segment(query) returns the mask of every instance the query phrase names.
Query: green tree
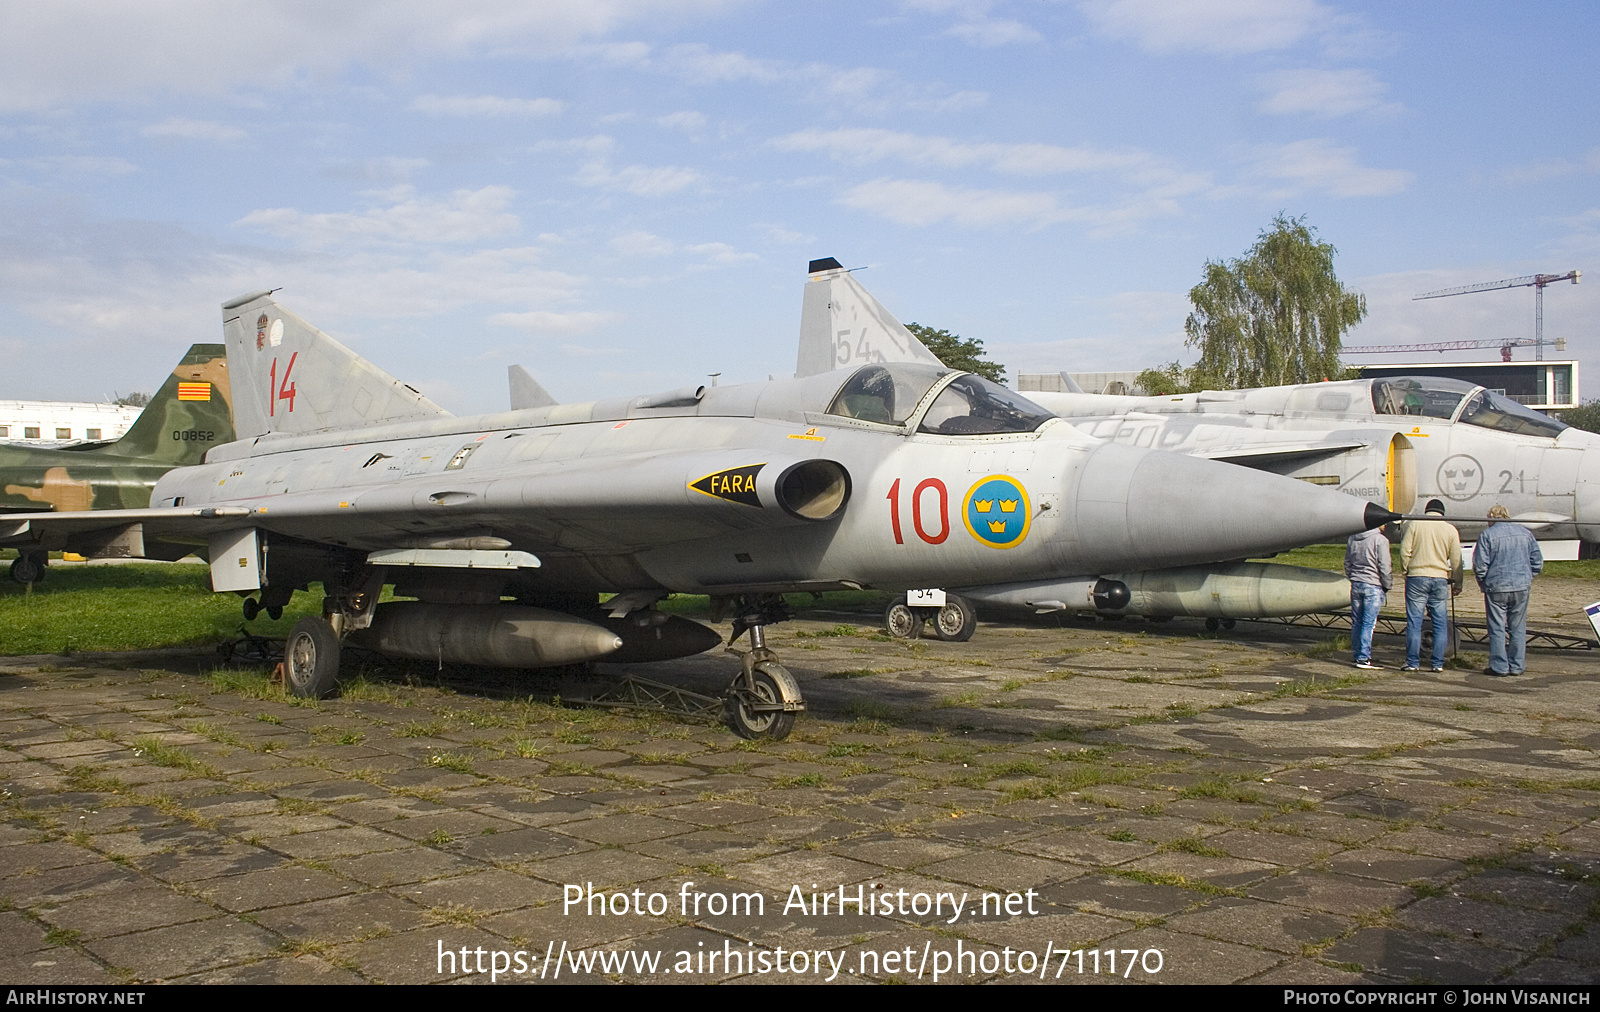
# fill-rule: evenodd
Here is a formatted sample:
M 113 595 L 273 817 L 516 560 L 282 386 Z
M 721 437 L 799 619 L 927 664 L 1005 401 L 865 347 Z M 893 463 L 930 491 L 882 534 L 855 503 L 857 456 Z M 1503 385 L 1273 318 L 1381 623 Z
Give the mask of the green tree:
M 1186 346 L 1200 348 L 1200 358 L 1193 371 L 1229 389 L 1313 382 L 1344 376 L 1339 357 L 1343 334 L 1366 315 L 1365 297 L 1345 289 L 1333 270 L 1334 246 L 1318 241 L 1315 230 L 1305 225 L 1305 219 L 1278 215 L 1246 255 L 1226 263 L 1207 261 L 1204 280 L 1189 292 L 1194 311 L 1185 320 Z
M 971 372 L 998 383 L 1004 383 L 1005 370 L 1003 366 L 983 358 L 984 349 L 982 341 L 978 339 L 967 340 L 946 330 L 940 330 L 914 323 L 906 324 L 909 331 L 949 368 Z
M 1600 401 L 1590 401 L 1578 407 L 1557 413 L 1556 414 L 1560 421 L 1570 426 L 1592 432 L 1600 432 Z

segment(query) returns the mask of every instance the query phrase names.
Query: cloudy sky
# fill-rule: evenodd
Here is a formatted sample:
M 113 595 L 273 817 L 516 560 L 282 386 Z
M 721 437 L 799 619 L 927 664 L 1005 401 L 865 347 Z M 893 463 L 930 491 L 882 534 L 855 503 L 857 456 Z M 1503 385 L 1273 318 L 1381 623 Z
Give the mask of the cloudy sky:
M 1546 335 L 1568 337 L 1590 391 L 1600 396 L 1600 126 L 1595 110 L 1600 8 L 1590 3 L 1322 3 L 1311 0 L 937 0 L 788 4 L 750 0 L 592 0 L 569 2 L 302 0 L 49 0 L 0 10 L 0 397 L 86 399 L 151 387 L 191 342 L 220 339 L 220 301 L 261 288 L 457 413 L 504 408 L 507 364 L 523 363 L 562 401 L 675 387 L 720 371 L 725 383 L 791 374 L 806 261 L 834 255 L 900 317 L 978 337 L 1012 371 L 1133 369 L 1192 357 L 1181 327 L 1204 261 L 1241 255 L 1276 213 L 1302 216 L 1339 250 L 1339 275 L 1368 296 L 1370 313 L 1349 344 L 1532 336 L 1534 295 L 1527 288 L 1413 303 L 1418 292 L 1533 273 L 1592 268 L 1592 282 L 1547 290 Z

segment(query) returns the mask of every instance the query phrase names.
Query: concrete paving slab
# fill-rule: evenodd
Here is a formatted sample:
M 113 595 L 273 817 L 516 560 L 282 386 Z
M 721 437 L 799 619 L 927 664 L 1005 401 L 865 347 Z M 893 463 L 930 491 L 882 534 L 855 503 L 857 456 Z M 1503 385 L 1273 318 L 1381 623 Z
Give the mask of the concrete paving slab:
M 1323 631 L 1243 623 L 1232 635 L 1210 635 L 1181 620 L 1163 625 L 985 621 L 970 644 L 882 642 L 866 615 L 797 619 L 770 636 L 813 702 L 788 742 L 744 745 L 719 728 L 618 713 L 565 711 L 533 699 L 515 676 L 445 671 L 442 686 L 375 680 L 359 696 L 302 707 L 215 689 L 204 652 L 169 652 L 120 671 L 86 657 L 33 661 L 24 694 L 0 692 L 0 740 L 30 752 L 0 750 L 0 920 L 0 967 L 10 979 L 281 982 L 482 980 L 476 972 L 438 967 L 439 944 L 542 953 L 545 942 L 613 952 L 716 944 L 828 948 L 982 946 L 1160 949 L 1164 982 L 1575 981 L 1600 975 L 1600 946 L 1588 929 L 1600 864 L 1600 716 L 1592 705 L 1600 657 L 1534 650 L 1528 678 L 1511 687 L 1462 672 L 1418 679 L 1390 669 L 1355 682 Z M 970 917 L 819 915 L 784 909 L 796 884 L 807 894 L 859 883 L 868 892 L 1032 893 L 1038 912 Z M 686 880 L 700 890 L 762 894 L 762 914 L 577 916 L 562 912 L 564 884 L 676 896 Z M 656 674 L 714 691 L 727 682 L 729 660 L 714 654 L 664 664 Z M 161 766 L 133 746 L 152 734 L 210 765 Z M 558 677 L 539 676 L 538 691 L 572 696 Z M 129 897 L 167 923 L 134 923 Z M 851 622 L 859 635 L 799 636 Z

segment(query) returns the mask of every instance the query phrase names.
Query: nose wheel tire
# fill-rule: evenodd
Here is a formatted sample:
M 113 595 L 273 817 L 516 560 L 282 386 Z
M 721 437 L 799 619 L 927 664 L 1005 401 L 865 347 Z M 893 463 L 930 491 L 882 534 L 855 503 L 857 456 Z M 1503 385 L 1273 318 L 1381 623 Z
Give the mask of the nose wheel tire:
M 287 690 L 296 697 L 318 699 L 327 697 L 336 690 L 340 659 L 340 642 L 331 625 L 324 619 L 309 617 L 298 620 L 285 643 L 284 662 L 284 679 Z
M 782 740 L 788 736 L 794 725 L 796 713 L 779 709 L 765 709 L 772 706 L 783 707 L 784 696 L 776 678 L 763 669 L 767 666 L 764 662 L 752 672 L 753 688 L 740 690 L 728 702 L 730 724 L 735 733 L 746 739 Z M 779 671 L 788 672 L 780 666 Z
M 976 621 L 975 609 L 966 599 L 953 595 L 947 595 L 945 605 L 939 609 L 934 619 L 934 627 L 937 637 L 942 641 L 964 642 L 970 639 L 975 629 Z
M 889 605 L 884 614 L 884 627 L 887 634 L 892 637 L 902 639 L 917 639 L 921 635 L 924 619 L 903 600 L 897 600 Z

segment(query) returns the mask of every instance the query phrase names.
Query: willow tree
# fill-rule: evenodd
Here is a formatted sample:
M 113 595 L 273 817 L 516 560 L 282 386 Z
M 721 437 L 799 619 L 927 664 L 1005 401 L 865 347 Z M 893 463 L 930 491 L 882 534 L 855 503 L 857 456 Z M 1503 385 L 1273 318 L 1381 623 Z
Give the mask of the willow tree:
M 1246 255 L 1226 263 L 1207 261 L 1204 280 L 1189 292 L 1194 311 L 1185 319 L 1186 345 L 1201 349 L 1194 371 L 1225 387 L 1238 388 L 1313 382 L 1343 376 L 1339 360 L 1343 334 L 1367 314 L 1364 295 L 1344 289 L 1333 270 L 1334 246 L 1318 241 L 1315 230 L 1306 226 L 1303 219 L 1278 215 Z

